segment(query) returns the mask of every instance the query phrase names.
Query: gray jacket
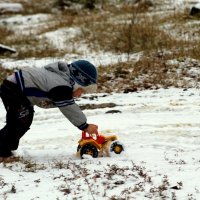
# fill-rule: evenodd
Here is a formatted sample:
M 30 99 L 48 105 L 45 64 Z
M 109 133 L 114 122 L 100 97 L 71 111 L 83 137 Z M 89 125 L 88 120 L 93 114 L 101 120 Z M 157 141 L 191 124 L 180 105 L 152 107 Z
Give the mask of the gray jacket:
M 65 117 L 67 117 L 71 123 L 77 127 L 82 130 L 88 127 L 87 121 L 85 116 L 79 107 L 75 102 L 72 96 L 74 81 L 70 76 L 70 71 L 68 67 L 67 63 L 61 62 L 57 62 L 48 65 L 41 68 L 23 68 L 22 70 L 15 72 L 15 76 L 18 84 L 20 85 L 21 89 L 26 95 L 32 105 L 36 105 L 43 108 L 49 108 L 58 107 Z

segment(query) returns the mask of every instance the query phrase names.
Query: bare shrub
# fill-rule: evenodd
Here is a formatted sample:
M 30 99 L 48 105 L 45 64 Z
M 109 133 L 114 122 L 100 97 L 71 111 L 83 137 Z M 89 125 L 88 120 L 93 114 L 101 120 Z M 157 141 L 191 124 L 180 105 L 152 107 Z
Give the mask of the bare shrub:
M 134 14 L 128 21 L 122 19 L 121 22 L 115 23 L 109 20 L 104 17 L 105 23 L 98 23 L 95 21 L 90 21 L 90 23 L 86 22 L 82 30 L 82 35 L 89 45 L 94 49 L 100 49 L 105 51 L 109 51 L 117 53 L 126 53 L 128 54 L 140 51 L 148 52 L 152 50 L 159 49 L 168 49 L 176 44 L 175 40 L 173 39 L 156 25 L 156 19 L 152 19 L 148 17 L 141 16 L 141 15 Z
M 136 20 L 132 20 L 129 24 L 127 23 L 120 26 L 118 26 L 119 30 L 115 37 L 113 39 L 112 43 L 114 44 L 115 50 L 116 52 L 120 52 L 120 53 L 124 52 L 129 54 L 130 53 L 141 51 L 149 52 L 149 51 L 157 49 L 169 48 L 172 44 L 173 43 L 171 38 L 157 27 L 155 26 L 155 22 L 153 21 L 149 21 L 147 18 L 143 20 L 145 21 L 137 22 Z

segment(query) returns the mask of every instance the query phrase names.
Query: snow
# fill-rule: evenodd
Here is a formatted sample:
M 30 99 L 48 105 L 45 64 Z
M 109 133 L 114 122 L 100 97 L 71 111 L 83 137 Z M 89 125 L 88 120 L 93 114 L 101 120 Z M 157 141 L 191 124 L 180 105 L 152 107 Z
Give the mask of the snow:
M 171 0 L 172 6 L 173 4 L 176 8 L 183 7 L 191 7 L 191 5 L 195 5 L 195 7 L 199 5 L 200 1 L 198 0 Z
M 37 33 L 40 29 L 40 27 L 44 27 L 47 26 L 47 23 L 50 24 L 52 19 L 50 14 L 46 14 L 40 13 L 39 14 L 27 15 L 23 15 L 19 14 L 14 16 L 8 17 L 7 17 L 0 19 L 0 25 L 8 27 L 14 31 L 16 35 L 17 34 L 20 35 L 25 34 L 23 35 L 37 34 Z
M 47 38 L 49 38 L 50 43 L 54 44 L 52 45 L 58 48 L 59 49 L 65 49 L 67 47 L 72 49 L 73 47 L 74 49 L 73 45 L 72 45 L 67 41 L 68 39 L 70 41 L 71 38 L 74 38 L 77 34 L 81 32 L 80 28 L 76 27 L 78 28 L 63 28 L 55 31 L 49 32 L 46 33 L 41 36 L 43 36 Z M 67 36 L 67 40 L 66 41 L 66 37 L 64 36 Z
M 92 158 L 88 157 L 82 160 L 76 154 L 76 149 L 81 136 L 81 132 L 71 125 L 57 109 L 44 110 L 36 107 L 35 117 L 31 128 L 21 140 L 20 146 L 16 152 L 23 159 L 19 162 L 4 164 L 0 164 L 0 197 L 8 199 L 69 199 L 107 199 L 111 198 L 144 199 L 160 199 L 162 195 L 167 199 L 171 199 L 174 194 L 179 199 L 186 199 L 190 197 L 196 199 L 200 199 L 200 186 L 199 182 L 200 168 L 199 156 L 200 146 L 200 136 L 199 138 L 200 126 L 199 91 L 196 89 L 183 90 L 170 88 L 172 89 L 148 90 L 135 93 L 121 94 L 98 94 L 94 100 L 89 100 L 89 94 L 77 101 L 78 104 L 83 105 L 89 103 L 98 104 L 112 102 L 118 105 L 114 109 L 120 110 L 122 113 L 108 114 L 105 113 L 111 108 L 88 110 L 84 111 L 88 118 L 88 122 L 98 124 L 100 133 L 107 135 L 116 134 L 120 142 L 124 144 L 126 148 L 126 152 L 120 156 Z M 5 112 L 1 103 L 0 110 L 0 118 L 1 126 L 4 126 L 4 118 Z M 179 189 L 171 189 L 174 187 Z
M 31 58 L 22 60 L 6 59 L 0 59 L 0 64 L 5 68 L 12 69 L 18 67 L 18 68 L 25 67 L 41 67 L 48 64 L 52 62 L 63 61 L 65 61 L 69 63 L 73 62 L 74 60 L 81 59 L 85 59 L 93 63 L 98 67 L 100 65 L 105 65 L 114 64 L 120 62 L 124 62 L 128 60 L 131 61 L 135 62 L 139 60 L 139 59 L 142 54 L 141 52 L 129 55 L 129 59 L 127 56 L 128 55 L 124 53 L 120 54 L 115 54 L 111 53 L 99 52 L 97 55 L 95 52 L 88 54 L 86 52 L 82 55 L 72 54 L 66 54 L 63 58 L 51 57 L 38 59 L 36 58 Z
M 19 12 L 23 11 L 23 7 L 22 4 L 18 3 L 0 3 L 0 13 L 13 12 Z
M 200 9 L 200 2 L 196 4 L 195 7 Z

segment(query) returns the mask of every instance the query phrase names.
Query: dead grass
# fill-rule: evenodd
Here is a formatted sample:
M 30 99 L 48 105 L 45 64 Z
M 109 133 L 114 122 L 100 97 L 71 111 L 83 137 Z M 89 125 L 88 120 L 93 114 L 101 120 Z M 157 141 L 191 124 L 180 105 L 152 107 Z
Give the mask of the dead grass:
M 160 50 L 161 49 L 167 49 L 171 48 L 176 44 L 176 40 L 172 38 L 157 26 L 155 19 L 139 15 L 139 16 L 134 14 L 128 21 L 122 20 L 116 23 L 112 21 L 106 20 L 104 17 L 104 23 L 98 23 L 95 21 L 86 22 L 83 27 L 82 32 L 83 40 L 84 38 L 91 48 L 95 50 L 98 49 L 105 51 L 110 51 L 116 53 L 126 53 L 128 54 L 141 51 L 148 52 L 156 49 Z
M 158 18 L 159 22 L 159 24 L 171 23 L 178 24 L 183 24 L 191 20 L 192 18 L 189 14 L 189 10 L 187 9 L 183 9 L 185 10 L 175 11 L 174 9 L 174 12 L 170 12 L 167 14 L 163 16 L 161 16 Z
M 44 13 L 51 13 L 52 11 L 51 9 L 54 3 L 54 0 L 43 1 L 39 0 L 23 1 L 25 0 L 15 0 L 16 3 L 21 3 L 23 5 L 24 9 L 25 10 L 21 13 L 25 15 L 29 14 Z
M 82 30 L 82 34 L 79 39 L 86 42 L 89 46 L 89 47 L 95 51 L 101 50 L 102 51 L 108 51 L 116 53 L 125 53 L 129 54 L 142 51 L 147 55 L 153 51 L 161 51 L 168 50 L 174 53 L 179 57 L 183 57 L 188 56 L 192 58 L 199 59 L 199 41 L 193 37 L 195 34 L 197 39 L 200 33 L 197 28 L 191 30 L 191 26 L 188 25 L 188 27 L 184 24 L 190 24 L 191 18 L 185 10 L 184 12 L 177 12 L 173 14 L 166 15 L 165 17 L 155 16 L 150 16 L 145 13 L 140 13 L 136 12 L 131 15 L 127 15 L 121 16 L 121 14 L 111 17 L 107 15 L 102 18 L 97 18 L 90 18 L 90 20 L 83 21 Z M 172 25 L 171 29 L 168 30 L 162 27 L 168 23 Z M 115 11 L 111 14 L 115 15 Z M 174 35 L 170 34 L 174 31 Z M 188 34 L 189 39 L 186 38 Z
M 47 39 L 42 37 L 40 38 L 34 35 L 20 35 L 22 36 L 18 36 L 10 38 L 6 43 L 11 46 L 15 47 L 17 50 L 17 55 L 15 55 L 18 59 L 22 59 L 32 57 L 36 57 L 40 58 L 44 57 L 48 57 L 52 56 L 53 57 L 57 56 L 61 56 L 65 54 L 65 52 L 63 52 L 60 50 L 52 46 L 47 40 Z
M 0 85 L 4 79 L 13 72 L 13 70 L 2 68 L 4 67 L 0 66 Z
M 116 91 L 136 91 L 139 87 L 144 89 L 175 86 L 180 87 L 186 87 L 184 81 L 180 82 L 185 73 L 181 75 L 176 73 L 177 66 L 171 66 L 167 65 L 167 61 L 171 59 L 188 58 L 200 59 L 200 42 L 193 37 L 194 35 L 198 38 L 200 34 L 197 23 L 190 24 L 197 21 L 194 17 L 189 16 L 189 11 L 185 10 L 180 12 L 175 11 L 165 15 L 160 16 L 151 12 L 151 5 L 133 4 L 129 4 L 113 5 L 103 1 L 101 9 L 92 11 L 84 10 L 79 11 L 77 10 L 69 10 L 53 14 L 53 20 L 37 30 L 37 35 L 21 36 L 16 36 L 8 29 L 2 29 L 1 41 L 6 41 L 6 44 L 14 47 L 19 50 L 17 58 L 38 57 L 38 58 L 52 56 L 50 57 L 61 56 L 69 52 L 61 51 L 50 45 L 48 40 L 43 37 L 38 37 L 47 32 L 53 31 L 65 27 L 81 27 L 81 34 L 76 36 L 70 40 L 70 44 L 82 42 L 86 43 L 90 49 L 96 52 L 100 51 L 117 53 L 118 54 L 126 53 L 128 58 L 130 54 L 142 51 L 145 56 L 135 63 L 128 61 L 123 63 L 119 63 L 106 67 L 102 65 L 99 69 L 99 91 L 107 91 L 105 92 Z M 39 0 L 34 0 L 35 4 L 30 6 L 36 7 L 40 4 Z M 184 35 L 188 35 L 189 39 L 185 39 Z
M 176 56 L 177 58 L 182 57 L 186 57 L 200 60 L 200 51 L 199 47 L 200 43 L 199 41 L 190 41 L 192 42 L 187 42 L 183 45 L 178 47 L 177 49 L 173 51 L 174 55 L 174 57 Z
M 63 14 L 59 15 L 55 15 L 55 19 L 52 19 L 50 23 L 46 23 L 46 25 L 40 28 L 40 29 L 36 32 L 40 35 L 44 33 L 54 31 L 60 29 L 64 27 L 70 27 L 74 26 L 76 17 L 75 18 L 73 14 Z
M 198 75 L 195 76 L 190 74 L 187 70 L 193 67 L 197 69 L 200 65 L 197 61 L 188 61 L 183 57 L 177 57 L 173 53 L 169 52 L 170 53 L 159 51 L 161 52 L 155 52 L 148 56 L 144 56 L 138 61 L 134 63 L 130 61 L 124 62 L 119 62 L 119 63 L 107 66 L 99 66 L 98 91 L 101 92 L 125 92 L 123 93 L 133 92 L 145 89 L 154 89 L 174 87 L 181 88 L 188 88 L 193 87 L 196 81 L 197 86 L 200 79 Z M 169 64 L 169 60 L 176 60 L 178 64 Z M 188 80 L 194 80 L 189 82 Z
M 17 54 L 14 56 L 18 58 L 18 59 L 22 59 L 32 57 L 36 57 L 40 58 L 45 57 L 61 57 L 65 55 L 63 54 L 70 53 L 65 48 L 65 51 L 59 49 L 51 45 L 49 41 L 43 35 L 42 37 L 43 34 L 48 32 L 55 31 L 61 28 L 66 27 L 80 26 L 81 23 L 82 25 L 83 20 L 89 20 L 90 18 L 88 12 L 83 12 L 79 15 L 74 15 L 76 14 L 71 12 L 67 13 L 63 12 L 65 13 L 58 14 L 54 14 L 56 15 L 51 19 L 51 21 L 44 24 L 46 25 L 38 27 L 36 33 L 38 34 L 22 34 L 20 35 L 13 32 L 6 28 L 1 27 L 2 31 L 0 41 L 3 41 L 5 45 L 11 46 L 17 49 Z M 2 55 L 4 57 L 8 55 Z M 95 15 L 93 17 L 97 18 Z M 73 43 L 73 39 L 71 42 Z M 11 36 L 13 37 L 8 37 Z
M 151 8 L 152 6 L 153 8 L 153 3 L 150 1 L 139 1 L 136 3 L 131 3 L 131 2 L 123 4 L 122 5 L 120 9 L 121 10 L 125 11 L 123 12 L 126 13 L 144 13 L 148 12 Z
M 9 36 L 13 35 L 14 33 L 14 32 L 10 30 L 6 27 L 0 26 L 0 44 L 5 44 L 5 42 Z
M 195 55 L 191 57 L 197 58 L 199 54 L 198 48 L 193 41 L 188 42 L 184 41 L 179 41 L 170 34 L 170 30 L 168 31 L 162 28 L 163 25 L 168 23 L 173 24 L 184 24 L 184 22 L 188 22 L 190 18 L 186 11 L 182 12 L 175 12 L 164 17 L 149 15 L 148 9 L 152 6 L 148 5 L 138 4 L 123 4 L 119 7 L 112 5 L 108 5 L 105 9 L 100 12 L 97 10 L 90 12 L 87 10 L 81 10 L 81 12 L 73 11 L 54 14 L 54 16 L 49 23 L 37 30 L 38 35 L 65 27 L 81 27 L 82 33 L 74 38 L 74 42 L 79 42 L 84 41 L 87 43 L 88 47 L 95 51 L 101 50 L 106 52 L 108 51 L 116 53 L 125 53 L 129 54 L 142 51 L 146 54 L 150 53 L 151 51 L 170 50 L 176 49 L 178 47 L 181 56 L 188 56 L 186 54 Z M 2 40 L 6 41 L 8 45 L 21 46 L 26 49 L 24 54 L 20 49 L 19 58 L 37 56 L 41 57 L 46 56 L 55 56 L 61 54 L 57 50 L 49 46 L 46 41 L 39 39 L 34 35 L 31 35 L 27 38 L 22 39 L 17 37 L 10 41 L 7 40 L 6 32 L 2 36 Z M 34 0 L 34 6 L 38 5 L 41 3 L 37 0 Z M 39 43 L 46 47 L 46 51 L 39 46 Z M 32 49 L 28 44 L 32 45 L 36 48 Z M 187 49 L 192 49 L 192 51 L 187 51 Z M 177 28 L 176 26 L 171 28 Z M 195 34 L 198 34 L 197 30 Z

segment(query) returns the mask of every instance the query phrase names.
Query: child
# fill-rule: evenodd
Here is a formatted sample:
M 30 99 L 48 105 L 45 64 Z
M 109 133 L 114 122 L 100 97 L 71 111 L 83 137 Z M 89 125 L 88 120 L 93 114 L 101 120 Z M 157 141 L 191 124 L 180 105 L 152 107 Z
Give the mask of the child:
M 85 60 L 79 60 L 69 64 L 62 62 L 58 62 L 50 64 L 41 68 L 24 68 L 7 77 L 3 82 L 0 88 L 0 95 L 4 104 L 7 113 L 6 118 L 6 125 L 0 131 L 0 158 L 3 159 L 12 156 L 12 150 L 16 150 L 18 147 L 20 138 L 28 131 L 33 119 L 34 111 L 33 106 L 36 105 L 43 108 L 49 108 L 58 107 L 64 115 L 74 126 L 91 134 L 94 133 L 98 134 L 98 129 L 97 125 L 87 123 L 87 119 L 79 107 L 74 101 L 74 97 L 79 97 L 86 92 L 88 93 L 95 92 L 97 87 L 97 71 L 93 64 Z

